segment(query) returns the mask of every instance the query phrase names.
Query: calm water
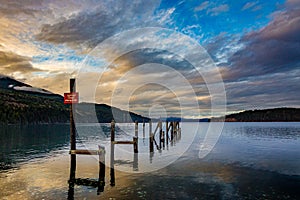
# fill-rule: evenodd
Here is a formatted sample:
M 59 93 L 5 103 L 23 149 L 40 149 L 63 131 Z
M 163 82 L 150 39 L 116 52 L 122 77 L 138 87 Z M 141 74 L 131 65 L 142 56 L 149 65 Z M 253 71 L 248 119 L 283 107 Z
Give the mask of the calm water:
M 131 145 L 119 145 L 115 151 L 115 187 L 110 187 L 110 174 L 107 168 L 106 173 L 104 191 L 98 194 L 96 187 L 76 185 L 71 193 L 68 185 L 70 161 L 68 153 L 69 147 L 69 125 L 8 126 L 0 127 L 0 199 L 96 199 L 235 199 L 300 199 L 300 123 L 226 123 L 221 136 L 211 152 L 204 159 L 199 159 L 199 148 L 208 127 L 209 123 L 185 123 L 181 125 L 182 131 L 181 137 L 161 151 L 155 150 L 154 156 L 150 156 L 148 152 L 148 127 L 145 128 L 145 136 L 143 140 L 142 125 L 139 126 L 139 156 L 134 158 Z M 110 135 L 109 123 L 101 125 L 101 129 L 94 124 L 86 124 L 78 127 L 78 148 L 95 149 L 100 144 L 107 148 L 106 161 L 110 159 L 109 145 Z M 76 178 L 87 178 L 97 181 L 99 172 L 97 156 L 77 156 Z M 116 140 L 130 139 L 134 133 L 134 126 L 130 124 L 120 124 L 117 128 Z M 194 138 L 193 130 L 198 130 Z

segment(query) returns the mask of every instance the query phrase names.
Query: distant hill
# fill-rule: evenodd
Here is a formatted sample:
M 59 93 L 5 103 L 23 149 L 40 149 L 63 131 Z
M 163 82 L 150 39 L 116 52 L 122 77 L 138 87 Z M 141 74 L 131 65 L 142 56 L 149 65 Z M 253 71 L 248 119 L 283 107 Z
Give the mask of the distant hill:
M 63 97 L 57 94 L 52 93 L 44 89 L 36 88 L 13 79 L 9 77 L 0 75 L 0 124 L 26 124 L 49 123 L 65 123 L 69 122 L 69 106 L 63 104 Z M 134 113 L 125 111 L 103 104 L 97 104 L 81 103 L 76 105 L 75 113 L 75 119 L 79 122 L 85 123 L 100 122 L 100 123 L 109 122 L 114 118 L 117 122 L 144 121 L 142 120 L 148 121 L 149 119 Z M 92 113 L 96 111 L 96 120 Z
M 275 109 L 253 110 L 243 111 L 243 112 L 231 114 L 224 117 L 210 118 L 194 119 L 184 118 L 180 118 L 170 117 L 166 119 L 168 120 L 176 121 L 189 122 L 220 122 L 225 120 L 225 122 L 296 122 L 300 121 L 300 108 L 273 108 Z
M 274 108 L 274 109 L 254 110 L 250 110 L 234 114 L 227 115 L 226 114 L 225 121 L 230 122 L 287 122 L 300 121 L 300 108 Z M 216 120 L 214 119 L 213 119 L 211 120 Z

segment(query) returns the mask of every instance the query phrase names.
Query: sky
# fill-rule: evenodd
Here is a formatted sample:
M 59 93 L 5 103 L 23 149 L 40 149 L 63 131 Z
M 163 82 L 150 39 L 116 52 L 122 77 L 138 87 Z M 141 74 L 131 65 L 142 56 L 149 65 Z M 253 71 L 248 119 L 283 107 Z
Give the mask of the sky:
M 238 111 L 282 107 L 300 107 L 300 0 L 254 0 L 248 1 L 244 0 L 188 1 L 181 0 L 126 1 L 104 0 L 71 1 L 67 0 L 15 1 L 0 0 L 0 74 L 9 76 L 36 87 L 40 87 L 59 94 L 68 92 L 69 78 L 81 76 L 86 80 L 79 85 L 81 101 L 88 101 L 107 104 L 126 109 L 148 116 L 181 116 L 192 118 L 217 116 Z M 149 27 L 175 32 L 167 35 L 164 31 L 153 33 Z M 91 90 L 94 95 L 91 99 L 85 95 Z M 138 44 L 139 48 L 128 50 L 133 46 Z M 194 60 L 199 66 L 194 65 L 189 61 Z M 202 47 L 197 49 L 194 44 Z M 212 112 L 214 104 L 216 109 Z

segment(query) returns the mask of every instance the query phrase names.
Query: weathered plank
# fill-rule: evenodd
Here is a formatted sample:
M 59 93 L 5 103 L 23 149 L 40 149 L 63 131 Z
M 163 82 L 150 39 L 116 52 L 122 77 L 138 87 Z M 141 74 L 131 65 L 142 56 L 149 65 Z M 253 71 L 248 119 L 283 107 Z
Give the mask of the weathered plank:
M 74 155 L 78 154 L 85 155 L 98 155 L 102 153 L 102 151 L 100 150 L 93 150 L 81 149 L 77 149 L 75 150 L 71 150 L 70 149 L 69 154 Z
M 134 141 L 113 141 L 112 144 L 133 144 L 136 142 Z

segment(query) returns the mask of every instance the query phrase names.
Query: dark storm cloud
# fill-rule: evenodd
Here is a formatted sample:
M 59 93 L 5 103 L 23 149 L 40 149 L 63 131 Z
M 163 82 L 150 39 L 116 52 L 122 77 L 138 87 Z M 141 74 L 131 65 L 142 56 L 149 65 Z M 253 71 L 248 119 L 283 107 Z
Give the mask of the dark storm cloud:
M 134 2 L 128 1 L 101 1 L 98 6 L 92 9 L 88 12 L 82 12 L 66 19 L 58 23 L 52 24 L 46 24 L 42 26 L 41 32 L 36 36 L 40 40 L 46 41 L 54 43 L 85 44 L 90 46 L 94 46 L 105 39 L 121 31 L 133 28 L 147 26 L 154 26 L 158 24 L 153 19 L 153 13 L 155 8 L 159 5 L 159 1 L 155 0 L 156 1 L 138 1 Z
M 144 48 L 146 49 L 141 49 L 127 53 L 118 58 L 114 61 L 113 65 L 109 66 L 111 70 L 110 76 L 106 76 L 102 81 L 110 81 L 118 78 L 129 71 L 138 66 L 151 63 L 161 64 L 179 73 L 194 86 L 198 85 L 202 85 L 205 83 L 203 78 L 199 72 L 195 68 L 193 65 L 183 58 L 177 55 L 170 52 L 164 50 L 154 49 Z M 158 75 L 164 72 L 163 71 L 159 72 L 149 68 L 149 70 L 136 70 L 134 74 L 143 76 L 143 75 L 147 74 L 148 76 L 157 74 Z M 175 74 L 169 73 L 164 73 L 164 79 L 172 79 Z M 108 75 L 109 71 L 105 74 Z
M 42 8 L 42 7 L 38 5 L 42 5 L 42 1 L 36 1 L 35 3 L 36 7 L 33 7 L 33 1 L 26 1 L 28 0 L 23 1 L 9 0 L 11 1 L 4 0 L 0 0 L 0 12 L 3 17 L 3 15 L 10 16 L 14 16 L 22 14 L 29 15 L 33 16 L 36 12 L 40 12 L 37 9 L 37 7 Z
M 237 111 L 251 109 L 259 109 L 279 107 L 299 107 L 300 93 L 294 92 L 300 90 L 300 5 L 300 1 L 296 0 L 288 0 L 279 11 L 273 13 L 271 22 L 267 25 L 259 30 L 250 32 L 243 36 L 231 35 L 227 33 L 223 33 L 216 37 L 212 40 L 205 44 L 205 47 L 220 68 L 225 84 L 227 96 L 227 109 L 233 111 Z
M 194 67 L 187 61 L 183 58 L 173 53 L 169 52 L 165 50 L 155 49 L 143 48 L 145 49 L 139 49 L 135 51 L 132 51 L 128 53 L 123 55 L 115 60 L 114 64 L 118 65 L 119 61 L 121 63 L 125 60 L 133 66 L 131 67 L 133 67 L 148 63 L 157 63 L 165 65 L 171 67 L 175 68 L 176 70 L 180 70 L 188 72 L 192 70 Z M 113 67 L 115 66 L 110 66 Z
M 224 78 L 230 80 L 275 73 L 280 72 L 286 72 L 300 67 L 300 2 L 292 2 L 294 6 L 291 6 L 291 1 L 286 3 L 286 7 L 284 11 L 274 13 L 272 21 L 265 27 L 258 31 L 251 32 L 243 37 L 240 42 L 246 46 L 235 53 L 229 60 L 229 64 L 230 66 L 224 76 Z

